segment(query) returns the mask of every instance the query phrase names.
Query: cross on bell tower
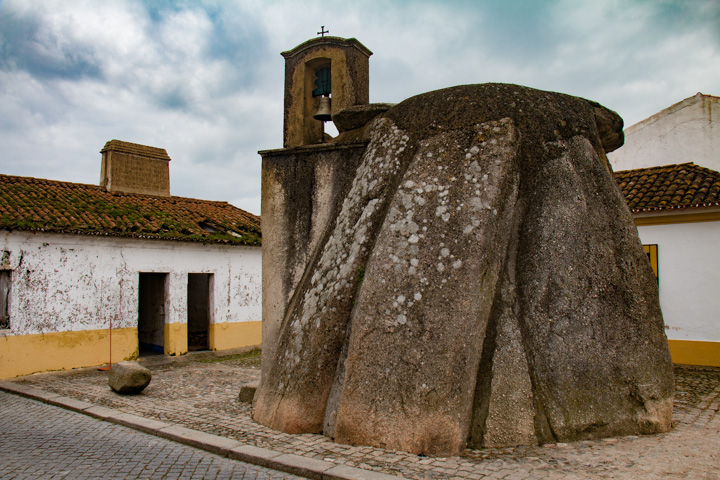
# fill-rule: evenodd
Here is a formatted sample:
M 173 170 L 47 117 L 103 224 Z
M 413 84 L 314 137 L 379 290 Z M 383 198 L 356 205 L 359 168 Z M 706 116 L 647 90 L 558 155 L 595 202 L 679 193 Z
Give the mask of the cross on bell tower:
M 326 33 L 330 33 L 329 30 L 325 31 L 324 29 L 324 25 L 322 26 L 321 27 L 321 31 L 319 32 L 317 32 L 317 34 L 324 38 L 324 36 Z

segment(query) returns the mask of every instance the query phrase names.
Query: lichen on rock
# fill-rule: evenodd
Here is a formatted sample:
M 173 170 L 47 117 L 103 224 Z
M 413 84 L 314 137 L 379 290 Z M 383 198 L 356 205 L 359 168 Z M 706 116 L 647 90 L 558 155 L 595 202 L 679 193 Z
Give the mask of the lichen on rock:
M 274 358 L 257 391 L 254 418 L 259 422 L 290 433 L 324 433 L 342 443 L 374 445 L 417 453 L 451 455 L 469 446 L 504 446 L 665 431 L 669 429 L 674 384 L 655 281 L 628 211 L 612 177 L 604 152 L 622 141 L 622 120 L 613 112 L 584 99 L 512 85 L 490 84 L 454 87 L 410 98 L 373 121 L 368 145 L 348 192 L 296 289 L 285 316 Z

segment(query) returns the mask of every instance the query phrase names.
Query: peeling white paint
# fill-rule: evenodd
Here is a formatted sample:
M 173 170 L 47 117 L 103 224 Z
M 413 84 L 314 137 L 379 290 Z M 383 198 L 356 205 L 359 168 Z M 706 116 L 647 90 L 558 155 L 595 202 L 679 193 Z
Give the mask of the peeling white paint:
M 168 305 L 166 323 L 187 323 L 187 291 L 188 273 L 212 273 L 214 287 L 211 319 L 213 323 L 261 321 L 261 247 L 209 245 L 181 242 L 38 233 L 1 230 L 2 251 L 8 254 L 2 268 L 12 270 L 12 281 L 9 305 L 11 329 L 2 331 L 0 335 L 20 335 L 108 328 L 111 321 L 113 328 L 137 327 L 139 272 L 168 273 Z

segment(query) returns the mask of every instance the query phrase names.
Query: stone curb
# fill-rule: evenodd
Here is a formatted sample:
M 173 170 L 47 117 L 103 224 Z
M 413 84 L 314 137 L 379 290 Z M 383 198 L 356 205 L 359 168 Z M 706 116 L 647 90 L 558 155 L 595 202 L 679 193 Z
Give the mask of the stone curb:
M 290 454 L 279 453 L 269 449 L 243 444 L 238 441 L 172 424 L 146 418 L 63 396 L 17 383 L 4 381 L 0 383 L 0 390 L 42 402 L 164 438 L 225 457 L 317 480 L 387 480 L 404 478 L 337 464 L 332 462 Z

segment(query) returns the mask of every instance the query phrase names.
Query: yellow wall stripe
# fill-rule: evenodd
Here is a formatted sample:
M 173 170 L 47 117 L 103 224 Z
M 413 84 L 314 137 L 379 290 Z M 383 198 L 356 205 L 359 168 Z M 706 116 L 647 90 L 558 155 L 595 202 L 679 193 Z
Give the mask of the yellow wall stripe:
M 59 332 L 43 334 L 12 336 L 0 336 L 0 378 L 9 378 L 39 372 L 102 365 L 109 362 L 110 349 L 108 329 L 73 332 Z M 210 350 L 218 350 L 261 345 L 261 321 L 249 322 L 210 324 L 209 336 Z M 720 342 L 668 340 L 673 362 L 683 364 L 720 367 Z M 123 328 L 112 330 L 112 362 L 137 358 L 138 352 L 137 328 Z M 178 355 L 187 352 L 187 330 L 185 324 L 169 324 L 166 329 L 166 350 Z
M 673 363 L 703 366 L 711 366 L 720 367 L 720 342 L 699 341 L 677 340 L 669 340 L 669 344 Z
M 39 372 L 100 365 L 108 363 L 110 359 L 110 335 L 107 329 L 101 330 L 89 330 L 13 336 L 0 336 L 0 378 L 7 378 Z M 136 358 L 138 353 L 138 337 L 136 328 L 112 329 L 112 362 Z
M 209 335 L 209 346 L 210 350 L 223 350 L 231 348 L 235 348 L 251 346 L 260 346 L 262 342 L 262 332 L 261 321 L 251 321 L 247 322 L 223 323 L 210 324 Z
M 188 350 L 188 332 L 187 323 L 166 323 L 164 326 L 164 354 L 173 356 L 185 354 Z

